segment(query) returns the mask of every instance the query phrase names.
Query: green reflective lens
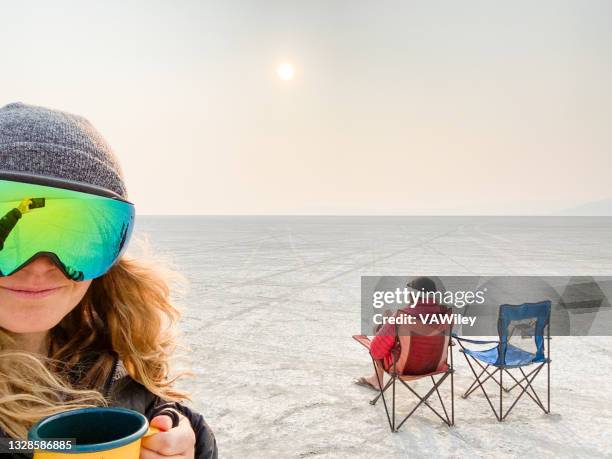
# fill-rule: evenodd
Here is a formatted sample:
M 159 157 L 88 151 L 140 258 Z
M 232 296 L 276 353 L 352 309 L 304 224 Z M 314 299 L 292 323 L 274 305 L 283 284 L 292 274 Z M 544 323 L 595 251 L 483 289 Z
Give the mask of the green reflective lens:
M 5 276 L 13 273 L 41 254 L 52 257 L 68 277 L 77 280 L 93 279 L 102 275 L 113 265 L 125 249 L 132 232 L 135 212 L 132 204 L 121 199 L 52 186 L 8 180 L 0 178 L 0 274 Z

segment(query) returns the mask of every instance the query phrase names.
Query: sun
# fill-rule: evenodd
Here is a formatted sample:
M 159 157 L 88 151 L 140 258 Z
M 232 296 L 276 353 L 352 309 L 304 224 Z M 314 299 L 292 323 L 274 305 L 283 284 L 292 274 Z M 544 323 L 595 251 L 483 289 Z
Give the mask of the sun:
M 283 62 L 277 66 L 276 72 L 279 78 L 284 81 L 289 81 L 293 79 L 295 75 L 295 68 L 291 63 L 287 62 Z

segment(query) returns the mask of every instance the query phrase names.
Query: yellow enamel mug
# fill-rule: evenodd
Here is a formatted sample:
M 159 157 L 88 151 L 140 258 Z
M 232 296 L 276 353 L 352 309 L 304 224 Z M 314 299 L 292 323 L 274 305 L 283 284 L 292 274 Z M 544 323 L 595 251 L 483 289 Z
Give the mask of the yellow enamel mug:
M 147 418 L 140 413 L 126 408 L 110 407 L 99 408 L 84 408 L 67 411 L 44 418 L 34 425 L 30 430 L 28 436 L 28 441 L 42 449 L 35 449 L 33 459 L 139 459 L 142 438 L 158 432 L 156 428 L 150 427 Z M 74 440 L 71 442 L 61 440 Z

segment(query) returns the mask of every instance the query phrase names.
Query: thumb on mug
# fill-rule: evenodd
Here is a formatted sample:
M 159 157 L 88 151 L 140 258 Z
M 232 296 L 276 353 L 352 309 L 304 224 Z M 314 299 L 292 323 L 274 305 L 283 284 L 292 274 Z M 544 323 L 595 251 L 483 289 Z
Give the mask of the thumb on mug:
M 162 431 L 166 431 L 171 429 L 173 425 L 172 417 L 165 415 L 158 415 L 153 418 L 150 422 L 150 426 L 158 428 Z

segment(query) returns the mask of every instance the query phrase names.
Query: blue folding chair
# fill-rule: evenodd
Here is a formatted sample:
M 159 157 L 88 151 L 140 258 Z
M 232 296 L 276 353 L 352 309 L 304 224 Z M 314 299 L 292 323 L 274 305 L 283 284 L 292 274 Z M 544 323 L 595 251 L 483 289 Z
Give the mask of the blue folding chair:
M 547 414 L 550 413 L 550 323 L 551 301 L 545 301 L 537 303 L 527 303 L 520 305 L 501 305 L 499 310 L 498 327 L 499 341 L 484 341 L 468 339 L 454 335 L 461 347 L 460 351 L 464 356 L 473 373 L 475 380 L 462 396 L 465 399 L 479 387 L 482 391 L 498 421 L 503 421 L 525 393 Z M 547 368 L 547 403 L 546 408 L 531 383 L 546 364 Z M 493 380 L 499 387 L 499 413 L 495 408 L 484 386 L 487 380 Z M 503 410 L 503 392 L 509 393 L 518 386 L 522 390 L 504 414 Z M 481 344 L 496 344 L 489 349 L 477 350 L 466 348 L 463 343 Z M 511 387 L 506 388 L 503 383 L 504 372 L 515 382 Z M 534 364 L 537 366 L 526 374 L 523 367 Z M 509 371 L 517 369 L 522 373 L 517 378 Z M 472 362 L 478 365 L 482 371 L 477 372 Z M 547 344 L 544 345 L 545 328 Z M 496 367 L 493 371 L 489 372 L 489 367 Z

